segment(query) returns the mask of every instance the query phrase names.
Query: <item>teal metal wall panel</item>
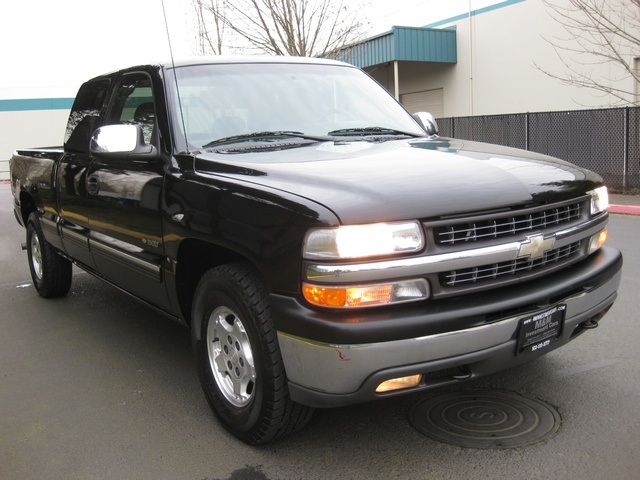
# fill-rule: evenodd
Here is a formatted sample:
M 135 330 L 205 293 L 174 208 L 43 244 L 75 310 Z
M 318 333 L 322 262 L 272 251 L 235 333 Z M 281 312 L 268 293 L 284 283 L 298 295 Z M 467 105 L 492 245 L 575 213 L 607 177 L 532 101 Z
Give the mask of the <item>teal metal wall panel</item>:
M 0 111 L 23 111 L 71 109 L 74 99 L 75 98 L 39 98 L 35 99 L 12 99 L 0 100 Z
M 457 63 L 456 31 L 452 30 L 406 27 L 393 27 L 391 31 L 371 38 L 362 43 L 345 48 L 336 55 L 337 59 L 353 64 L 361 68 L 396 61 L 413 61 L 422 62 Z

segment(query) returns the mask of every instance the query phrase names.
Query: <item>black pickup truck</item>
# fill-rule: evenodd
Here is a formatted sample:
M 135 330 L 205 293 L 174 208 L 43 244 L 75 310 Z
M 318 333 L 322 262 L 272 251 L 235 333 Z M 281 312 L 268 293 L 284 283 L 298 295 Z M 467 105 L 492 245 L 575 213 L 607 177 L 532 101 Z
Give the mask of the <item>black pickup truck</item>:
M 247 443 L 264 443 L 305 426 L 314 408 L 338 406 L 438 387 L 485 375 L 537 358 L 594 327 L 615 301 L 623 259 L 617 250 L 604 246 L 607 234 L 607 192 L 599 175 L 557 159 L 529 152 L 437 136 L 437 126 L 429 114 L 410 114 L 361 70 L 336 61 L 276 58 L 232 58 L 140 66 L 91 79 L 80 88 L 71 112 L 63 147 L 17 150 L 10 163 L 16 218 L 25 228 L 28 263 L 36 290 L 43 298 L 65 295 L 70 289 L 74 264 L 190 327 L 202 388 L 211 407 L 226 428 Z

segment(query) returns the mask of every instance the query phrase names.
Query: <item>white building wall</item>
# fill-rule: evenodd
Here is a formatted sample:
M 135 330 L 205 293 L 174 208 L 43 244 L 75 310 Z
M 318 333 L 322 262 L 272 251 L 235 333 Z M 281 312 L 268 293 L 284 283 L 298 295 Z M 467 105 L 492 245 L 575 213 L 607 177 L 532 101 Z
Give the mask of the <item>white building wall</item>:
M 457 32 L 457 65 L 408 63 L 400 63 L 400 94 L 442 88 L 444 93 L 444 117 L 579 109 L 621 106 L 619 99 L 590 89 L 566 85 L 556 78 L 552 78 L 538 69 L 536 65 L 559 76 L 565 72 L 564 67 L 549 41 L 568 37 L 563 27 L 550 16 L 550 11 L 541 0 L 526 0 L 518 2 L 499 3 L 492 9 L 476 11 L 475 15 L 447 23 L 438 23 L 436 28 L 455 28 Z M 631 77 L 613 84 L 610 79 L 624 76 L 620 68 L 612 64 L 595 64 L 590 67 L 595 78 L 634 93 L 636 88 Z M 393 83 L 393 65 L 375 67 L 373 76 L 385 86 L 383 79 L 391 79 L 385 84 L 390 88 Z M 472 12 L 477 1 L 471 0 L 470 4 Z M 629 54 L 627 60 L 633 64 L 633 56 Z
M 32 0 L 21 2 L 3 0 L 0 4 L 0 41 L 3 65 L 0 77 L 0 101 L 22 99 L 72 99 L 82 83 L 95 76 L 129 66 L 169 59 L 168 30 L 171 36 L 173 53 L 178 59 L 193 55 L 192 40 L 195 36 L 193 25 L 193 10 L 188 0 L 112 0 L 99 2 L 83 0 Z M 8 160 L 16 148 L 62 144 L 69 110 L 17 111 L 4 111 L 0 107 L 0 181 L 7 176 Z M 166 8 L 167 26 L 163 7 Z
M 69 110 L 36 110 L 32 111 L 0 111 L 0 132 L 5 132 L 0 137 L 0 180 L 9 180 L 9 160 L 16 148 L 27 148 L 49 146 L 61 146 L 63 141 Z
M 564 67 L 549 41 L 557 42 L 556 38 L 567 38 L 567 34 L 562 26 L 550 16 L 549 10 L 541 0 L 529 0 L 472 17 L 471 26 L 471 40 L 469 45 L 469 21 L 457 23 L 459 32 L 458 49 L 460 62 L 468 67 L 470 59 L 473 66 L 473 115 L 478 115 L 535 111 L 564 110 L 619 106 L 619 102 L 615 97 L 605 96 L 594 90 L 566 85 L 537 69 L 535 65 L 558 75 L 566 73 Z M 595 77 L 605 82 L 612 77 L 613 64 L 591 66 Z M 632 93 L 634 87 L 632 81 L 628 79 L 626 89 Z

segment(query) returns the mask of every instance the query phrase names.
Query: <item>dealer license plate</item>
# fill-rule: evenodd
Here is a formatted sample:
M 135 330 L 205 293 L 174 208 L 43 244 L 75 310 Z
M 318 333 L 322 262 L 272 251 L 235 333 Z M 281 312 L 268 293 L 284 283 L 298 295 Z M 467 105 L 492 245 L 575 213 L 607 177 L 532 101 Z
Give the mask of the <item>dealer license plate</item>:
M 563 327 L 566 308 L 565 304 L 559 304 L 545 311 L 523 319 L 520 322 L 517 353 L 534 352 L 546 349 L 559 338 Z

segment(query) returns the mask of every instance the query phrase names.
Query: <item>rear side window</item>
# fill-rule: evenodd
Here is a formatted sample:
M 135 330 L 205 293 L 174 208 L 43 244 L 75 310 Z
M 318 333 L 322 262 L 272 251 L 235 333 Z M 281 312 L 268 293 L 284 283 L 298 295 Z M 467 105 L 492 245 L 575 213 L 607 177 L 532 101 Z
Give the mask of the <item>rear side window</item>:
M 99 126 L 101 113 L 103 108 L 109 87 L 110 80 L 106 79 L 101 79 L 88 82 L 82 85 L 75 99 L 70 115 L 65 136 L 65 150 L 70 152 L 79 153 L 89 153 L 90 138 L 95 130 Z

